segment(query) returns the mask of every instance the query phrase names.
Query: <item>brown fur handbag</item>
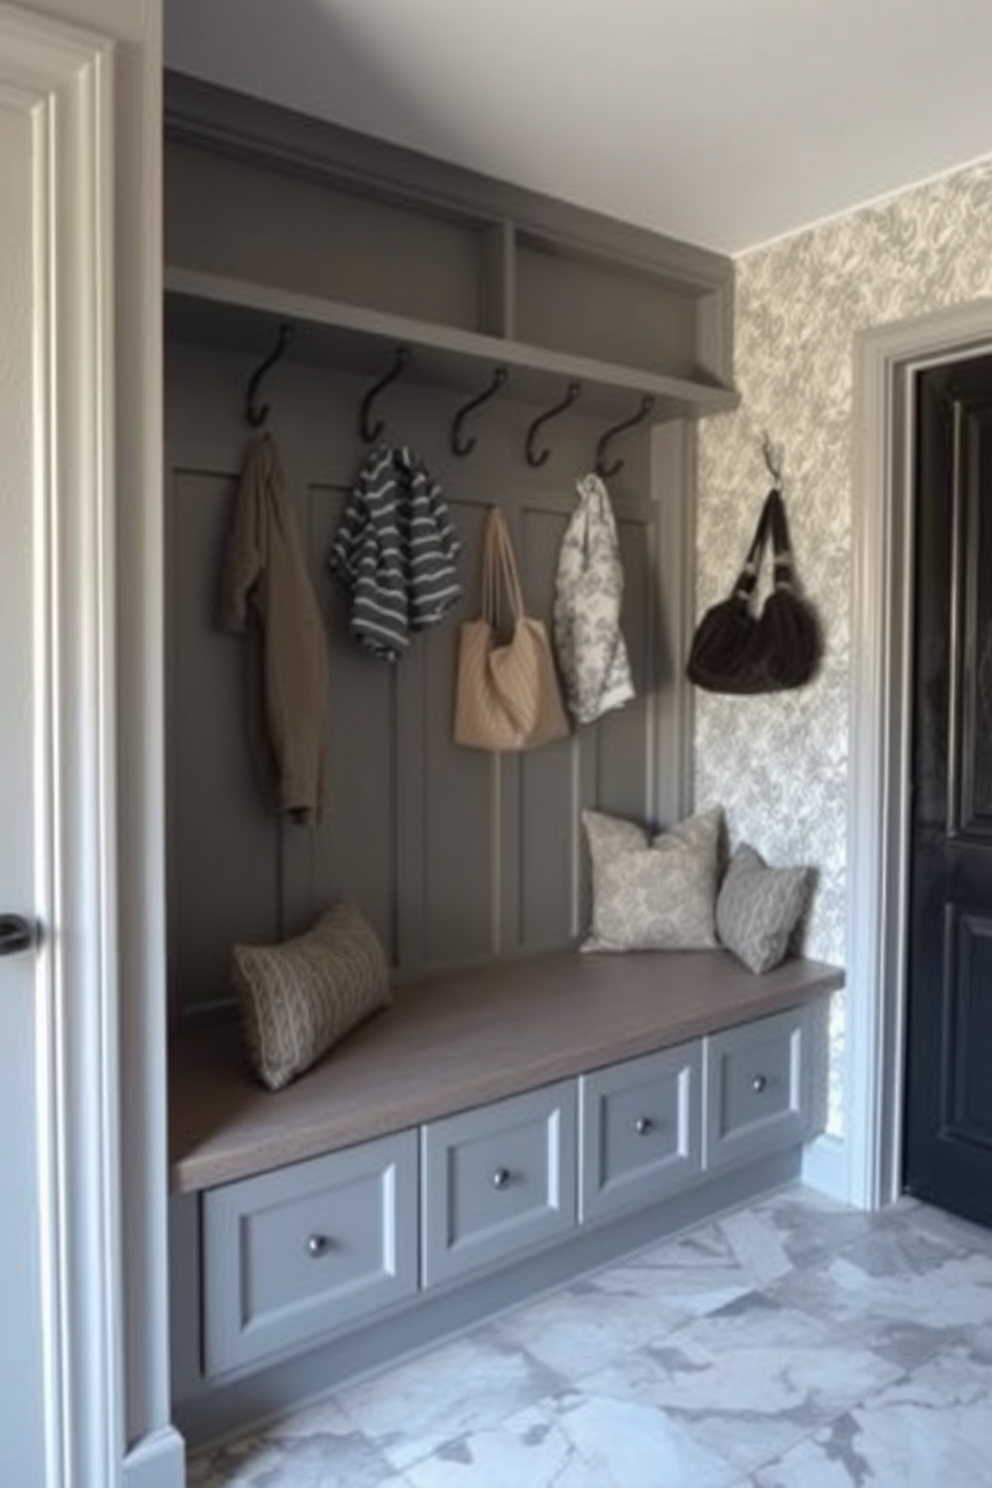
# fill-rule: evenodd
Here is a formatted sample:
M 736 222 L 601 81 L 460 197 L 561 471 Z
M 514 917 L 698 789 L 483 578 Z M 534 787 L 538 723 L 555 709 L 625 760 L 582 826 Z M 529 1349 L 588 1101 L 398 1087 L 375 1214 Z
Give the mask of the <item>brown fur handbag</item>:
M 701 619 L 694 635 L 686 668 L 686 676 L 698 686 L 711 691 L 739 695 L 759 694 L 798 687 L 812 679 L 822 654 L 822 637 L 815 611 L 797 591 L 784 502 L 779 489 L 772 489 L 765 501 L 747 557 L 729 598 L 710 608 Z M 752 600 L 769 536 L 774 550 L 773 587 L 758 615 L 752 611 Z

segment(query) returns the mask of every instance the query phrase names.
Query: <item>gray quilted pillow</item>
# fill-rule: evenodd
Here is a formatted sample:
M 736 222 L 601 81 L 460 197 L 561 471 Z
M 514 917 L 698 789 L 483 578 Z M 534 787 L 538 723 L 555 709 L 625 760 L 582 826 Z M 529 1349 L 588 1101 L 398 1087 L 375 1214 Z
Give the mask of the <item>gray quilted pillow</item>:
M 734 853 L 719 892 L 716 909 L 717 930 L 721 942 L 755 973 L 767 972 L 779 964 L 787 954 L 790 938 L 807 905 L 813 876 L 808 868 L 769 868 L 756 850 L 742 843 Z
M 717 809 L 693 817 L 654 837 L 634 823 L 589 810 L 582 813 L 591 858 L 593 882 L 593 918 L 591 934 L 581 948 L 586 951 L 679 950 L 712 948 L 717 945 L 714 916 L 721 811 Z
M 249 1060 L 260 1080 L 273 1091 L 281 1088 L 309 1068 L 353 1027 L 392 1000 L 387 957 L 372 927 L 354 904 L 343 898 L 335 901 L 305 934 L 275 945 L 236 945 L 233 950 L 233 974 L 241 1005 L 242 1021 Z

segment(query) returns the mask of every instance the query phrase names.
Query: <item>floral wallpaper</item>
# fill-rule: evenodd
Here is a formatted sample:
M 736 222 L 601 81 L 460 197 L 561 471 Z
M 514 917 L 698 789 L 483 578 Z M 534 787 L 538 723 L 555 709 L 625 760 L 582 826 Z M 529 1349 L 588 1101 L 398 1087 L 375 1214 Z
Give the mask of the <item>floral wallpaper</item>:
M 848 664 L 852 643 L 849 625 L 853 347 L 858 331 L 992 294 L 992 158 L 744 255 L 737 261 L 735 379 L 743 400 L 738 411 L 700 424 L 696 596 L 699 613 L 728 593 L 770 482 L 761 454 L 766 430 L 779 461 L 800 580 L 819 613 L 826 637 L 825 661 L 815 682 L 793 693 L 737 699 L 696 692 L 695 797 L 697 805 L 724 804 L 732 842 L 747 840 L 775 865 L 814 864 L 818 883 L 802 949 L 816 958 L 844 965 Z M 843 1000 L 837 998 L 831 1020 L 830 1132 L 843 1131 Z

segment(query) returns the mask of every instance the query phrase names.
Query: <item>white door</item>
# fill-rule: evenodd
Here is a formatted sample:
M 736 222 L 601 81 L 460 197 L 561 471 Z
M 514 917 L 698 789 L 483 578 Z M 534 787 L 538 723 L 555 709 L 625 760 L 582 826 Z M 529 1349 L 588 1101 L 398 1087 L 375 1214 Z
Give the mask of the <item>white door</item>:
M 0 400 L 0 736 L 0 778 L 3 794 L 0 858 L 0 1238 L 0 1400 L 8 1429 L 0 1430 L 0 1482 L 44 1484 L 44 1413 L 45 1393 L 39 1204 L 38 978 L 41 956 L 19 931 L 33 922 L 37 899 L 35 805 L 38 788 L 35 580 L 36 526 L 32 486 L 32 330 L 33 267 L 30 238 L 32 195 L 30 118 L 0 95 L 0 170 Z
M 37 291 L 33 233 L 33 118 L 20 97 L 0 85 L 0 335 L 0 597 L 0 779 L 3 795 L 0 852 L 0 952 L 0 980 L 0 1316 L 0 1400 L 7 1428 L 0 1432 L 0 1482 L 38 1484 L 46 1483 L 44 1310 L 42 1297 L 39 1036 L 40 974 L 45 953 L 16 935 L 19 927 L 34 924 L 38 901 L 37 798 L 43 783 L 39 766 L 39 619 L 36 602 L 36 559 L 40 540 L 34 492 L 35 327 L 33 309 Z
M 110 1488 L 109 1462 L 121 1455 L 117 1381 L 110 1377 L 119 1300 L 113 1158 L 115 1114 L 100 1087 L 115 1057 L 111 1011 L 116 1005 L 114 928 L 112 503 L 110 250 L 112 245 L 110 48 L 100 39 L 0 4 L 0 791 L 0 1484 L 14 1488 Z

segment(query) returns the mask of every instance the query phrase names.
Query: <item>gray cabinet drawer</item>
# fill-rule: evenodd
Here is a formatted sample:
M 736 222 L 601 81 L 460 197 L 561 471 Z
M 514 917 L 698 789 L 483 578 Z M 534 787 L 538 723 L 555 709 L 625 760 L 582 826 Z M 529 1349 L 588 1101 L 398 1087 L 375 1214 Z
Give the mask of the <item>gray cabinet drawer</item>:
M 581 1078 L 579 1092 L 580 1124 L 580 1218 L 584 1223 L 626 1208 L 660 1201 L 695 1180 L 701 1171 L 701 1045 L 697 1042 L 604 1068 Z
M 424 1188 L 422 1257 L 424 1286 L 433 1286 L 472 1271 L 488 1268 L 569 1231 L 576 1222 L 576 1131 L 575 1082 L 568 1081 L 427 1124 L 422 1131 L 422 1165 Z
M 203 1202 L 204 1330 L 204 1372 L 209 1376 L 223 1373 L 334 1332 L 418 1290 L 416 1133 L 408 1131 L 206 1192 Z
M 809 1123 L 808 1106 L 809 1024 L 808 1009 L 795 1009 L 723 1032 L 704 1040 L 706 1081 L 704 1163 L 708 1169 L 748 1160 L 772 1150 L 794 1144 L 806 1136 Z

